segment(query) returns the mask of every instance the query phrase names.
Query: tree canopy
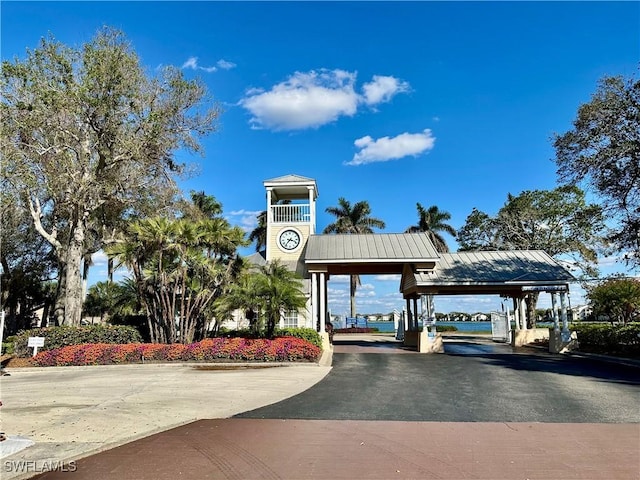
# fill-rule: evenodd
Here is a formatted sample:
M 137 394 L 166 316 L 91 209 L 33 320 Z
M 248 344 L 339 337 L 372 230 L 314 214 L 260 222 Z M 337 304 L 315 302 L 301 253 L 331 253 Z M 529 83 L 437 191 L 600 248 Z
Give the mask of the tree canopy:
M 42 40 L 37 49 L 27 51 L 26 58 L 3 62 L 1 80 L 1 130 L 0 149 L 3 159 L 3 175 L 18 206 L 29 213 L 35 229 L 52 247 L 58 264 L 58 297 L 56 303 L 57 323 L 79 324 L 82 304 L 81 265 L 83 258 L 102 247 L 120 226 L 120 220 L 142 211 L 156 211 L 173 199 L 176 192 L 174 178 L 184 170 L 173 154 L 179 148 L 194 152 L 200 151 L 199 138 L 215 130 L 219 111 L 215 105 L 210 105 L 204 87 L 198 81 L 187 81 L 177 68 L 167 67 L 154 76 L 148 75 L 124 35 L 116 30 L 105 28 L 81 48 L 70 48 L 50 37 Z
M 457 236 L 461 251 L 482 250 L 522 250 L 533 249 L 543 250 L 553 257 L 566 256 L 571 259 L 576 267 L 589 274 L 595 273 L 595 264 L 604 226 L 602 212 L 599 206 L 587 203 L 584 192 L 575 186 L 565 186 L 550 190 L 525 191 L 516 196 L 509 194 L 506 202 L 494 217 L 476 209 L 468 216 L 464 225 L 459 230 Z
M 601 234 L 604 228 L 602 211 L 599 206 L 587 203 L 584 192 L 575 186 L 565 186 L 550 190 L 525 191 L 516 196 L 509 194 L 506 202 L 494 217 L 476 209 L 467 217 L 465 224 L 458 232 L 457 238 L 461 251 L 494 250 L 542 250 L 559 260 L 565 260 L 584 274 L 591 275 L 596 273 L 597 251 L 601 244 Z M 531 293 L 526 297 L 529 326 L 535 326 L 535 311 L 538 293 Z
M 640 266 L 640 80 L 626 79 L 620 76 L 607 76 L 601 79 L 590 101 L 580 106 L 572 129 L 561 135 L 555 135 L 553 141 L 556 153 L 556 162 L 560 181 L 565 184 L 582 184 L 600 197 L 602 206 L 612 222 L 609 238 L 616 251 L 624 254 L 630 265 Z
M 589 287 L 587 291 L 587 295 L 595 317 L 604 316 L 608 317 L 611 322 L 620 321 L 625 324 L 638 318 L 640 314 L 640 282 L 638 279 L 615 277 L 611 277 L 593 286 Z

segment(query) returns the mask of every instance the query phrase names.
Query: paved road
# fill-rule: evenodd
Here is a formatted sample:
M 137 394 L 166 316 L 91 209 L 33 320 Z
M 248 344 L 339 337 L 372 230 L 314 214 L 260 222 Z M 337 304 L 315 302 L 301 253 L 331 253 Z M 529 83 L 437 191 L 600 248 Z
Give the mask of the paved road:
M 445 344 L 447 353 L 443 355 L 395 354 L 385 355 L 380 353 L 399 353 L 397 344 L 380 342 L 370 343 L 357 341 L 337 343 L 333 359 L 333 369 L 324 380 L 301 394 L 281 402 L 237 415 L 244 418 L 351 420 L 441 421 L 446 422 L 529 422 L 574 423 L 640 423 L 640 369 L 604 363 L 587 359 L 554 355 L 530 349 L 513 349 L 509 346 L 490 342 L 472 343 L 463 339 Z

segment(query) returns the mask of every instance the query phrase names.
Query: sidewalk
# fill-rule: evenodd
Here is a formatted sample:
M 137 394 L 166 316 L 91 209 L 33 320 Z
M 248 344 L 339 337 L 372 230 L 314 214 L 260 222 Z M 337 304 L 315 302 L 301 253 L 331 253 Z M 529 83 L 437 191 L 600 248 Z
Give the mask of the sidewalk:
M 203 369 L 204 364 L 167 364 L 71 367 L 23 368 L 9 369 L 10 376 L 0 377 L 2 430 L 10 439 L 15 436 L 26 437 L 36 443 L 32 446 L 2 459 L 1 479 L 30 478 L 20 470 L 19 463 L 28 465 L 32 476 L 44 464 L 76 459 L 122 445 L 141 438 L 204 418 L 224 418 L 280 401 L 306 390 L 324 378 L 331 368 L 313 363 L 297 364 L 247 364 L 229 364 L 230 370 L 219 370 L 223 364 L 211 364 L 212 370 Z

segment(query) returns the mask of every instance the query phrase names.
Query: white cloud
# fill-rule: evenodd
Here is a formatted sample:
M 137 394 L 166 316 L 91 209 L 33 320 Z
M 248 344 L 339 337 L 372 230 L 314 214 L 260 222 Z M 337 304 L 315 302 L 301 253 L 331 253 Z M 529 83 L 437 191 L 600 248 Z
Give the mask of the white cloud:
M 375 280 L 379 281 L 392 282 L 398 282 L 402 279 L 400 274 L 381 274 L 375 276 Z
M 409 84 L 406 82 L 391 76 L 385 76 L 373 75 L 373 81 L 363 85 L 363 101 L 368 105 L 376 105 L 376 104 L 390 101 L 396 94 L 409 91 Z
M 350 279 L 350 275 L 332 275 L 330 279 L 331 282 L 340 283 L 349 283 Z
M 341 70 L 328 71 L 323 70 L 318 72 L 314 71 L 306 73 L 297 72 L 287 80 L 272 87 L 270 91 L 248 93 L 246 97 L 240 101 L 240 105 L 250 111 L 253 116 L 250 121 L 254 128 L 266 128 L 276 130 L 293 130 L 318 127 L 331 122 L 344 115 L 351 116 L 355 114 L 357 109 L 358 97 L 354 90 L 355 75 Z
M 384 137 L 374 140 L 371 136 L 367 136 L 357 139 L 353 144 L 361 150 L 354 155 L 353 159 L 349 162 L 345 162 L 345 165 L 361 165 L 376 162 L 383 162 L 402 158 L 408 156 L 416 156 L 429 151 L 434 148 L 435 140 L 430 129 L 426 129 L 422 132 L 418 133 L 404 133 L 392 138 L 388 137 Z
M 221 59 L 217 61 L 215 66 L 200 66 L 198 63 L 198 57 L 189 57 L 183 64 L 181 68 L 184 69 L 200 70 L 204 71 L 208 73 L 212 73 L 218 70 L 218 68 L 225 70 L 233 69 L 237 64 Z
M 108 257 L 104 251 L 100 250 L 100 251 L 94 253 L 91 258 L 93 266 L 97 266 L 106 265 L 108 262 Z
M 236 225 L 243 229 L 245 232 L 249 232 L 253 230 L 257 225 L 257 216 L 261 211 L 253 211 L 241 209 L 229 212 L 225 216 L 228 221 L 233 225 Z
M 388 102 L 395 94 L 408 90 L 408 84 L 393 77 L 374 76 L 374 80 L 363 87 L 364 95 L 360 95 L 355 91 L 356 73 L 338 69 L 334 70 L 321 69 L 316 71 L 294 73 L 286 80 L 273 86 L 270 90 L 254 89 L 247 91 L 244 98 L 239 101 L 240 105 L 251 113 L 250 125 L 258 130 L 263 128 L 277 131 L 316 128 L 334 121 L 343 116 L 354 116 L 357 112 L 359 105 L 364 104 L 371 106 L 381 102 Z
M 191 57 L 186 61 L 185 61 L 181 68 L 184 69 L 188 68 L 189 69 L 197 69 L 198 67 L 197 61 L 197 57 Z
M 234 69 L 237 65 L 235 63 L 227 61 L 223 59 L 221 59 L 217 61 L 216 65 L 220 68 L 224 70 Z

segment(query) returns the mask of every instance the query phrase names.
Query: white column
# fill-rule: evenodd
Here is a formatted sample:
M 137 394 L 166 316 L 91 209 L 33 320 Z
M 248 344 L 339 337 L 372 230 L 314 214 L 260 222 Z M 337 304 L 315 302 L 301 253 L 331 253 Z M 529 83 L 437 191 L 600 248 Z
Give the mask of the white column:
M 319 275 L 319 293 L 318 291 L 319 303 L 320 331 L 325 332 L 326 318 L 326 275 L 323 271 Z
M 516 331 L 518 331 L 521 329 L 520 326 L 519 302 L 519 300 L 515 297 L 513 297 L 513 306 L 515 325 Z
M 526 309 L 526 304 L 523 297 L 519 299 L 519 303 L 520 313 L 519 311 L 521 322 L 521 329 L 523 330 L 527 330 Z
M 309 227 L 310 225 L 310 234 L 315 234 L 315 220 L 316 216 L 314 196 L 314 190 L 312 186 L 308 186 L 308 191 L 310 210 Z
M 317 273 L 311 273 L 311 296 L 312 328 L 317 330 L 318 326 L 318 313 L 319 309 L 318 298 L 318 292 Z
M 568 336 L 569 332 L 568 323 L 567 310 L 566 303 L 565 299 L 566 299 L 566 292 L 560 292 L 560 305 L 561 311 L 562 329 L 563 337 L 564 335 Z
M 556 301 L 556 293 L 554 292 L 550 292 L 551 297 L 552 311 L 552 317 L 554 325 L 554 331 L 559 331 L 559 321 L 557 308 Z
M 410 300 L 408 297 L 406 300 L 407 324 L 407 328 L 408 332 L 413 330 L 412 326 L 412 322 L 411 307 Z

